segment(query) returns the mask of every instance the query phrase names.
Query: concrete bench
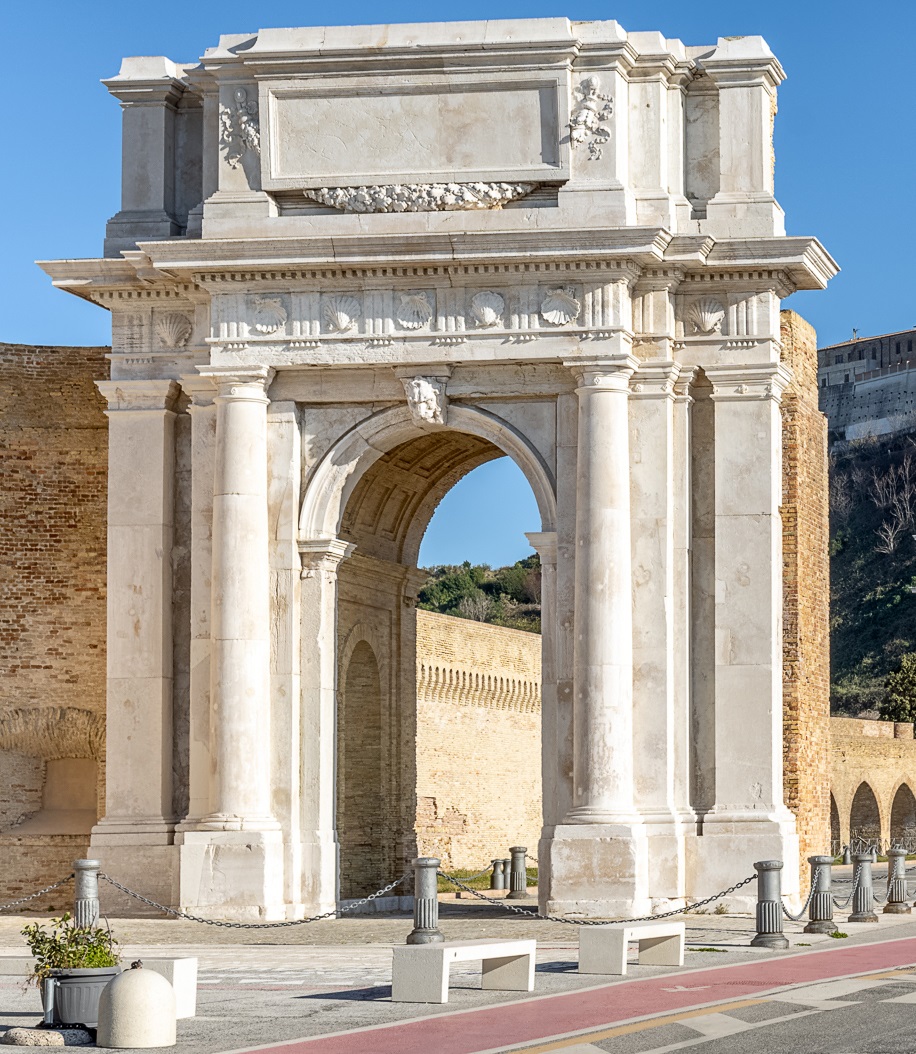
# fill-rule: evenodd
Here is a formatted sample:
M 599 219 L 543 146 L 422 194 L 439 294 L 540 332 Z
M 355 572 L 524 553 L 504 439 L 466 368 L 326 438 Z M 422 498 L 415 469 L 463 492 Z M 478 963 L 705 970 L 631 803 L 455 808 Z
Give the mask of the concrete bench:
M 133 959 L 142 958 L 144 967 L 162 975 L 171 983 L 175 992 L 176 1004 L 176 1017 L 180 1019 L 195 1017 L 196 1011 L 198 960 L 196 957 L 168 958 L 163 957 L 128 955 L 124 954 L 121 967 L 127 969 Z M 34 970 L 35 960 L 29 956 L 0 956 L 0 975 L 27 977 Z
M 392 1001 L 443 1003 L 448 1002 L 449 972 L 453 962 L 482 961 L 482 989 L 487 990 L 532 991 L 534 987 L 536 940 L 512 940 L 504 941 L 471 940 L 412 946 L 398 946 L 393 949 L 392 984 Z
M 684 966 L 685 925 L 683 921 L 661 921 L 634 924 L 614 923 L 603 926 L 586 926 L 579 930 L 579 973 L 625 975 L 627 971 L 627 959 L 628 943 L 632 941 L 638 942 L 638 961 L 640 965 Z

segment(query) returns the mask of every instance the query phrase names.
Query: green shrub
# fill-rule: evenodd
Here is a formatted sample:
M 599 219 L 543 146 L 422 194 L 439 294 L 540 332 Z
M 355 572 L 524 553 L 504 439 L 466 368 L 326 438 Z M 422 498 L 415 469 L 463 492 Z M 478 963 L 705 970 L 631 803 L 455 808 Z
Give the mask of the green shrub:
M 50 920 L 49 924 L 33 923 L 25 926 L 21 932 L 37 963 L 29 979 L 38 986 L 56 969 L 95 968 L 113 967 L 120 962 L 120 953 L 117 943 L 109 929 L 98 927 L 79 927 L 67 912 L 59 918 Z

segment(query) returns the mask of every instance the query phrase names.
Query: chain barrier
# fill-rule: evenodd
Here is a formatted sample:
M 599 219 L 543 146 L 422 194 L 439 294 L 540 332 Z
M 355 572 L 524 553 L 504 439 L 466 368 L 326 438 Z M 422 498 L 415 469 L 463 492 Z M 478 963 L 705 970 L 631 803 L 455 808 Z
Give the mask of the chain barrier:
M 0 911 L 4 911 L 9 909 L 36 899 L 51 891 L 61 887 L 69 882 L 74 878 L 74 874 L 72 873 L 65 878 L 47 887 L 20 899 L 6 904 L 0 905 Z
M 606 920 L 578 919 L 542 914 L 536 909 L 516 907 L 500 899 L 488 897 L 469 887 L 465 883 L 442 871 L 437 871 L 438 875 L 480 900 L 513 913 L 543 920 L 578 926 L 598 926 L 607 925 Z M 704 906 L 732 893 L 758 878 L 756 873 L 730 887 L 709 897 L 681 908 L 662 913 L 636 918 L 631 918 L 613 921 L 629 924 L 638 922 L 654 921 L 685 913 Z
M 806 901 L 798 914 L 791 913 L 787 908 L 784 901 L 781 899 L 782 912 L 786 918 L 792 921 L 797 922 L 804 918 L 816 889 L 818 879 L 821 869 L 819 865 L 815 870 L 811 880 L 811 886 Z
M 129 896 L 172 916 L 212 926 L 235 929 L 271 929 L 291 927 L 321 921 L 354 911 L 360 907 L 390 892 L 413 876 L 413 872 L 409 871 L 399 878 L 371 894 L 343 907 L 338 907 L 328 912 L 307 918 L 273 923 L 245 923 L 211 919 L 200 917 L 165 906 L 139 894 L 101 872 L 98 877 Z
M 857 865 L 854 873 L 852 889 L 846 898 L 842 902 L 835 897 L 832 898 L 834 906 L 839 909 L 845 909 L 852 899 L 858 886 L 861 870 L 861 865 Z

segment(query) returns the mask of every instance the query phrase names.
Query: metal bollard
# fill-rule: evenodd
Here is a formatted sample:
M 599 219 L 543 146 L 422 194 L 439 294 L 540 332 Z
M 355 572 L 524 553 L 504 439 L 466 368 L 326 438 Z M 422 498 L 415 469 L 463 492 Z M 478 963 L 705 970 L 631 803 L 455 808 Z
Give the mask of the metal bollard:
M 527 892 L 526 847 L 516 846 L 510 848 L 511 862 L 510 880 L 508 884 L 510 891 L 507 896 L 506 900 L 514 900 L 531 899 Z
M 438 927 L 438 905 L 437 872 L 441 861 L 437 858 L 423 857 L 414 860 L 414 928 L 405 940 L 408 945 L 421 945 L 445 941 L 444 937 Z
M 844 845 L 842 852 L 842 863 L 845 865 L 851 864 L 852 861 L 850 849 L 848 845 Z
M 896 914 L 906 914 L 911 913 L 911 908 L 907 901 L 905 868 L 906 850 L 902 848 L 892 848 L 887 851 L 888 859 L 888 877 L 887 902 L 883 909 L 883 913 Z
M 812 895 L 809 904 L 809 921 L 802 932 L 808 933 L 832 933 L 836 928 L 833 918 L 832 870 L 833 856 L 817 855 L 808 858 L 811 870 Z
M 43 1011 L 42 1024 L 46 1026 L 53 1026 L 56 1022 L 55 994 L 56 978 L 45 978 L 42 983 L 42 991 Z
M 781 893 L 781 871 L 783 867 L 782 861 L 774 860 L 755 862 L 754 867 L 757 872 L 757 894 L 756 917 L 757 933 L 751 942 L 751 946 L 783 949 L 789 947 L 789 942 L 783 933 Z
M 97 923 L 100 909 L 99 902 L 99 887 L 98 876 L 101 865 L 100 861 L 92 859 L 80 859 L 73 862 L 75 881 L 74 920 L 76 925 L 82 927 L 92 927 Z
M 493 869 L 490 880 L 490 890 L 500 890 L 505 889 L 505 878 L 502 859 L 493 859 L 491 862 Z
M 855 886 L 852 902 L 853 911 L 847 919 L 851 922 L 879 922 L 878 917 L 873 910 L 874 906 L 872 875 L 872 853 L 868 852 L 853 854 L 853 861 L 855 865 L 854 878 L 858 873 L 858 881 Z
M 872 864 L 876 864 L 878 861 L 878 849 L 876 844 L 871 847 L 871 860 Z
M 502 859 L 503 869 L 503 888 L 507 890 L 511 890 L 511 859 L 507 858 Z

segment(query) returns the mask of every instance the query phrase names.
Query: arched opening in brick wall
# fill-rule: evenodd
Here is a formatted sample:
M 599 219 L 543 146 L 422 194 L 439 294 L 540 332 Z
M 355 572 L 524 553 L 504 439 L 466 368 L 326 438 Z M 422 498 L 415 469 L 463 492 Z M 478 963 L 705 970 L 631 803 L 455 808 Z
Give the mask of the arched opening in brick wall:
M 841 851 L 841 826 L 838 808 L 832 792 L 830 795 L 830 821 L 831 843 L 831 852 L 835 855 Z
M 850 836 L 852 840 L 879 841 L 881 837 L 880 814 L 878 803 L 875 795 L 868 782 L 863 782 L 857 790 L 852 803 L 850 815 Z
M 382 780 L 381 692 L 379 666 L 371 646 L 365 641 L 359 641 L 352 650 L 342 679 L 338 712 L 337 767 L 337 827 L 342 865 L 340 878 L 341 896 L 345 898 L 363 896 L 380 887 L 379 877 L 386 873 L 386 804 Z
M 892 843 L 902 846 L 912 851 L 916 848 L 916 798 L 908 784 L 902 784 L 898 789 L 894 797 L 891 812 L 891 820 L 890 833 Z

